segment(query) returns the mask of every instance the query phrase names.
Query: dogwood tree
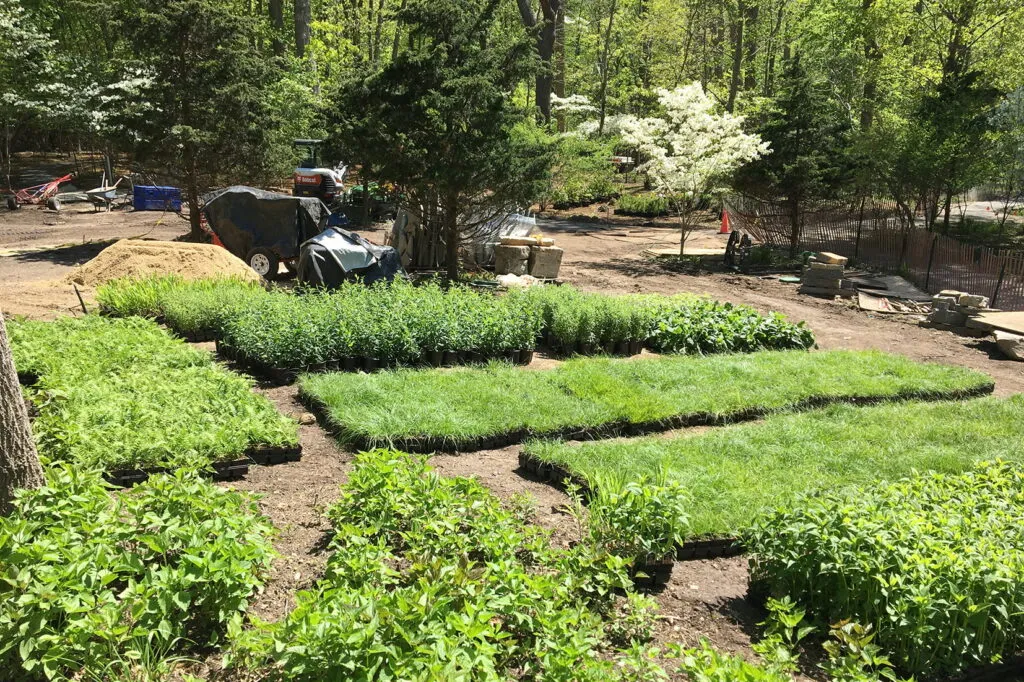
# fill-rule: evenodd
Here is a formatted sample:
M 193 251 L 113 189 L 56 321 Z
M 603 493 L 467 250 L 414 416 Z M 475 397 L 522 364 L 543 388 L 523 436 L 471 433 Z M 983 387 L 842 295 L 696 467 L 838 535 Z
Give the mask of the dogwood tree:
M 695 213 L 705 197 L 721 191 L 731 175 L 742 165 L 770 152 L 769 147 L 758 135 L 745 133 L 742 128 L 743 118 L 719 111 L 698 82 L 672 90 L 658 90 L 659 100 L 665 112 L 665 118 L 630 118 L 622 122 L 621 133 L 624 140 L 635 147 L 646 160 L 637 168 L 650 178 L 655 191 L 666 199 L 680 222 L 680 256 L 694 227 Z

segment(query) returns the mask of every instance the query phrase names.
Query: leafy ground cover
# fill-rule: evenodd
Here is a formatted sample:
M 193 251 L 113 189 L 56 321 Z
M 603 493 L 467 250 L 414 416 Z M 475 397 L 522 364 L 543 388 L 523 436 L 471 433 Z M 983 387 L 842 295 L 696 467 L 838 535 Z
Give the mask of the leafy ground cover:
M 689 530 L 692 536 L 733 536 L 747 528 L 763 513 L 790 503 L 801 494 L 900 478 L 917 469 L 958 474 L 980 459 L 1021 459 L 1020 443 L 1024 441 L 1024 396 L 1006 399 L 987 398 L 963 402 L 893 403 L 867 407 L 837 405 L 805 413 L 772 415 L 759 423 L 732 426 L 696 435 L 670 438 L 646 438 L 575 445 L 558 442 L 532 442 L 525 447 L 529 455 L 565 468 L 596 486 L 621 486 L 624 482 L 652 477 L 679 483 L 689 494 Z
M 842 351 L 811 353 L 782 351 L 702 357 L 678 356 L 630 360 L 601 358 L 575 359 L 549 371 L 525 370 L 498 363 L 482 368 L 422 371 L 400 370 L 369 375 L 344 373 L 303 375 L 300 394 L 326 412 L 336 434 L 361 446 L 401 444 L 401 448 L 432 449 L 517 442 L 532 434 L 611 433 L 749 418 L 782 409 L 836 400 L 950 396 L 991 390 L 991 380 L 978 373 L 957 367 L 917 363 L 898 356 L 875 352 Z
M 754 553 L 752 579 L 765 584 L 774 593 L 788 595 L 822 623 L 853 619 L 875 626 L 876 642 L 903 672 L 927 676 L 953 673 L 1019 653 L 1024 637 L 1024 471 L 1018 463 L 987 462 L 962 473 L 920 473 L 904 479 L 799 499 L 754 524 L 744 539 Z M 1013 443 L 1006 442 L 1004 455 L 1020 448 L 1020 427 Z M 1016 407 L 1018 425 L 1024 400 L 1004 401 Z M 1001 450 L 983 445 L 978 455 Z M 928 425 L 949 434 L 938 422 Z M 989 410 L 1000 410 L 989 401 Z
M 9 680 L 118 680 L 157 679 L 167 658 L 218 643 L 228 622 L 247 607 L 249 597 L 261 587 L 274 555 L 270 540 L 274 530 L 251 497 L 217 486 L 188 472 L 155 476 L 131 490 L 113 496 L 98 475 L 70 465 L 49 468 L 47 487 L 19 493 L 13 513 L 0 520 L 0 677 Z
M 192 348 L 152 322 L 138 318 L 112 320 L 94 315 L 81 318 L 63 318 L 54 322 L 16 321 L 9 324 L 12 350 L 18 371 L 38 379 L 27 391 L 39 411 L 32 428 L 41 454 L 48 459 L 110 469 L 197 466 L 240 458 L 254 446 L 289 446 L 297 444 L 297 426 L 279 413 L 267 399 L 251 392 L 251 382 L 213 363 L 208 353 Z

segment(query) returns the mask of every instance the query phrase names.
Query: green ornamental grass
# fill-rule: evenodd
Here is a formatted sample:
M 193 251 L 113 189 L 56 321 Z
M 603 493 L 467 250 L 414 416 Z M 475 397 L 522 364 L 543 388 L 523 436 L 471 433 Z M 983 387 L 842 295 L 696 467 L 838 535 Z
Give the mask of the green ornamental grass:
M 867 485 L 876 480 L 896 480 L 918 469 L 954 474 L 970 468 L 978 460 L 996 458 L 1019 460 L 1024 456 L 1024 396 L 1006 399 L 986 398 L 964 402 L 890 403 L 868 407 L 837 405 L 809 412 L 768 416 L 763 422 L 731 426 L 699 434 L 574 444 L 545 441 L 529 443 L 525 450 L 541 460 L 558 464 L 592 482 L 641 480 L 654 475 L 681 485 L 689 494 L 689 531 L 692 536 L 733 536 L 751 526 L 761 515 L 780 505 L 789 505 L 801 494 L 822 490 L 838 490 L 851 485 Z
M 471 446 L 482 437 L 507 436 L 512 440 L 564 431 L 641 424 L 651 428 L 667 427 L 686 420 L 705 422 L 753 416 L 821 401 L 889 398 L 938 397 L 991 390 L 991 379 L 976 372 L 958 367 L 919 363 L 898 356 L 877 352 L 838 351 L 810 353 L 793 351 L 696 357 L 679 356 L 625 360 L 604 358 L 572 360 L 550 371 L 527 370 L 497 363 L 486 367 L 423 371 L 401 370 L 366 375 L 345 373 L 303 375 L 300 392 L 323 407 L 341 437 L 364 446 L 404 443 L 406 448 L 424 440 L 456 447 Z

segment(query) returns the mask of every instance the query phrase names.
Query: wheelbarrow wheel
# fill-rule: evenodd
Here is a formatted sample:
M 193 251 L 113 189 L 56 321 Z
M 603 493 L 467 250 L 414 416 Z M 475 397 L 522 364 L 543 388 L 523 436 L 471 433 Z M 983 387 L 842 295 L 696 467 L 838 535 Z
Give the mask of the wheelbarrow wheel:
M 59 211 L 61 207 L 61 200 L 55 197 L 51 198 L 46 201 L 46 207 L 54 211 Z
M 248 253 L 245 260 L 250 267 L 258 274 L 265 279 L 269 280 L 277 278 L 279 259 L 273 252 L 268 249 L 262 248 L 255 248 Z
M 7 197 L 7 202 L 6 202 L 8 210 L 17 210 L 20 206 L 16 196 L 11 195 Z

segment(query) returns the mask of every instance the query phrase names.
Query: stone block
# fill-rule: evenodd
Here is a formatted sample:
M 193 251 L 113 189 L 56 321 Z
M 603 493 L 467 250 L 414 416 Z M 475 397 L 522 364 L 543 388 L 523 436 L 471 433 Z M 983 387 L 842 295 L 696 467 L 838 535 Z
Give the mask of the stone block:
M 996 344 L 1000 351 L 1009 358 L 1020 361 L 1024 361 L 1024 336 L 1022 336 L 999 330 L 994 331 Z
M 989 304 L 989 298 L 980 295 L 963 294 L 957 299 L 960 306 L 968 306 L 978 308 L 987 308 Z
M 967 320 L 967 315 L 953 310 L 940 310 L 938 311 L 933 311 L 929 318 L 930 321 L 938 324 L 942 324 L 954 326 L 964 326 Z
M 826 272 L 835 273 L 840 277 L 844 274 L 844 269 L 843 265 L 825 263 L 815 262 L 809 262 L 805 272 L 809 271 Z
M 553 279 L 557 278 L 559 273 L 563 252 L 561 248 L 554 246 L 547 247 L 539 246 L 530 249 L 528 266 L 529 274 L 540 279 Z
M 495 259 L 495 275 L 509 274 L 522 275 L 527 274 L 528 262 L 530 258 L 530 247 L 526 246 L 519 246 L 499 245 L 494 247 Z
M 941 290 L 936 296 L 943 297 L 951 297 L 957 300 L 964 293 L 956 290 Z

